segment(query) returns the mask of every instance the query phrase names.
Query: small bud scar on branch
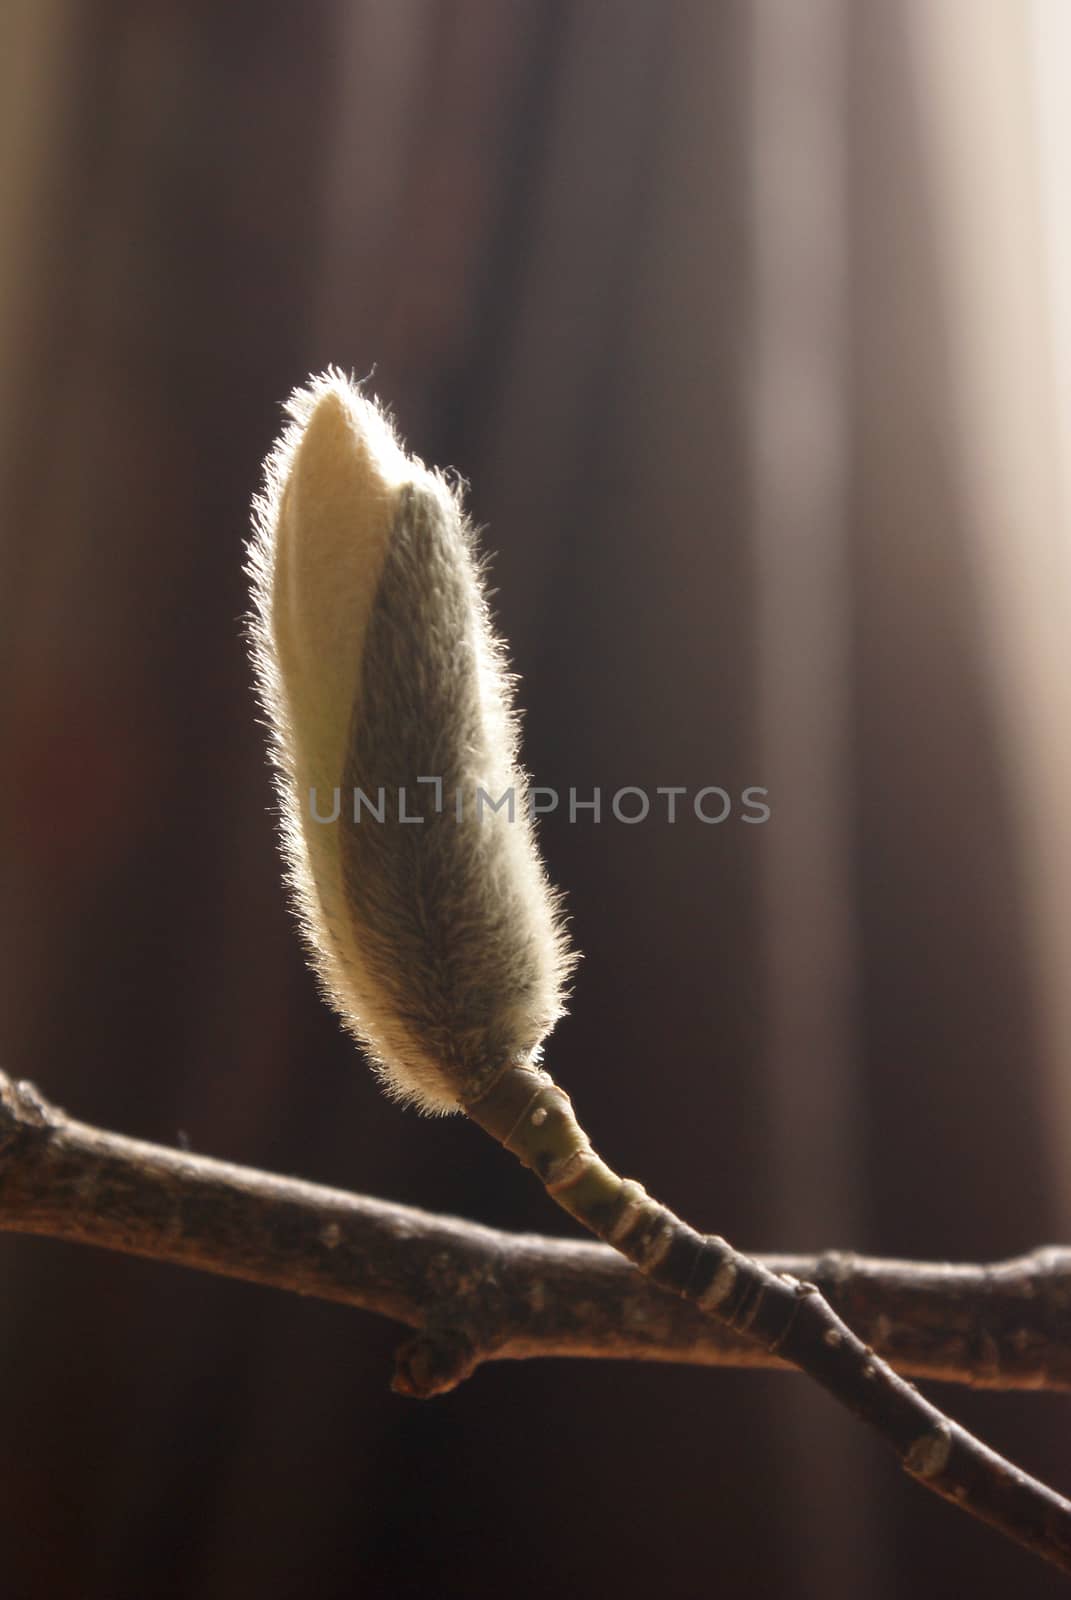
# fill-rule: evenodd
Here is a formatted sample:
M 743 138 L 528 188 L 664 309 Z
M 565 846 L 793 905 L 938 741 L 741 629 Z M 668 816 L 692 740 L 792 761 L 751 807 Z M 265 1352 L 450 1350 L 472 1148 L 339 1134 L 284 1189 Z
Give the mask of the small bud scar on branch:
M 272 728 L 287 875 L 306 942 L 326 997 L 367 1052 L 390 1093 L 437 1113 L 461 1110 L 534 1172 L 557 1203 L 660 1287 L 689 1301 L 701 1314 L 806 1372 L 883 1437 L 915 1480 L 1071 1573 L 1071 1503 L 1001 1459 L 916 1392 L 837 1315 L 812 1281 L 773 1271 L 718 1237 L 700 1234 L 595 1154 L 566 1095 L 539 1066 L 544 1039 L 562 1013 L 564 987 L 571 965 L 556 892 L 548 885 L 529 819 L 505 649 L 492 630 L 472 534 L 452 487 L 403 451 L 386 415 L 339 372 L 330 371 L 291 396 L 289 425 L 268 460 L 250 554 L 254 610 L 251 634 L 261 700 Z M 436 814 L 420 827 L 403 825 L 398 800 L 432 774 L 449 790 L 518 793 L 516 817 Z M 390 819 L 374 826 L 314 826 L 304 803 L 312 789 L 387 793 Z M 445 1346 L 425 1343 L 411 1361 L 413 1385 L 434 1386 Z M 447 1372 L 465 1364 L 465 1348 L 455 1344 L 444 1359 Z

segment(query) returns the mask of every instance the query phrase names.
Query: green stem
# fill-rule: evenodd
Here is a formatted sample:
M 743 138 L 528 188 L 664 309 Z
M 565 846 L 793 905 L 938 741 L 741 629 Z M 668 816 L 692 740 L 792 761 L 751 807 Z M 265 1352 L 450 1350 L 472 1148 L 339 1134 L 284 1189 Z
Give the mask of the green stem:
M 468 1116 L 536 1173 L 553 1199 L 597 1237 L 618 1250 L 659 1287 L 685 1298 L 709 1316 L 806 1372 L 886 1440 L 910 1476 L 1071 1574 L 1071 1503 L 1010 1464 L 945 1416 L 858 1339 L 811 1284 L 769 1270 L 717 1236 L 700 1235 L 632 1180 L 622 1179 L 595 1153 L 566 1095 L 545 1072 L 529 1066 L 511 1066 L 479 1098 L 464 1105 Z

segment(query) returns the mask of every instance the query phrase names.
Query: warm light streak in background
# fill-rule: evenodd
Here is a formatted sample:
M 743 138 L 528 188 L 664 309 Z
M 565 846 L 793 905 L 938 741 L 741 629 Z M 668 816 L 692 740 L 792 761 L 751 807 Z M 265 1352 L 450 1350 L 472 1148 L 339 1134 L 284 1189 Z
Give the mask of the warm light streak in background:
M 949 419 L 956 445 L 960 491 L 969 512 L 971 563 L 982 635 L 977 653 L 997 712 L 1003 771 L 1019 821 L 1019 851 L 1031 905 L 1038 1018 L 1047 1054 L 1051 1177 L 1071 1229 L 1071 526 L 1068 521 L 1069 453 L 1069 253 L 1071 189 L 1066 180 L 1071 139 L 1071 9 L 1057 0 L 946 0 L 913 0 L 911 13 L 929 161 L 933 223 L 955 406 Z M 943 799 L 955 828 L 955 808 L 971 804 L 967 794 Z

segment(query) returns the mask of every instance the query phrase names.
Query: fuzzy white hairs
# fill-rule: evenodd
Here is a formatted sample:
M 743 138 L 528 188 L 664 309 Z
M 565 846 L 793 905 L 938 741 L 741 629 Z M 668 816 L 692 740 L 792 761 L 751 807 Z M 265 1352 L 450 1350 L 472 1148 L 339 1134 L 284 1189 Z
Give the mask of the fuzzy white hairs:
M 338 370 L 330 370 L 294 392 L 286 406 L 290 421 L 266 461 L 249 551 L 254 609 L 250 629 L 258 692 L 271 729 L 287 876 L 310 957 L 326 996 L 366 1051 L 390 1092 L 431 1112 L 450 1112 L 483 1093 L 504 1067 L 536 1060 L 543 1039 L 563 1011 L 563 987 L 573 961 L 532 833 L 503 647 L 492 631 L 473 539 L 455 490 L 402 449 L 387 414 Z M 510 789 L 513 803 L 496 811 L 477 797 L 499 798 Z

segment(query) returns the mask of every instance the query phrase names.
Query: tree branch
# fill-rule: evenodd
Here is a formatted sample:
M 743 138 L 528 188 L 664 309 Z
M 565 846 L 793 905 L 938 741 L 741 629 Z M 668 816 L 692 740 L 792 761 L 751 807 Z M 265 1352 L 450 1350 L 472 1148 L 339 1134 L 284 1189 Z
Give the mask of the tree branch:
M 80 1124 L 42 1100 L 33 1088 L 0 1075 L 0 1230 L 64 1238 L 253 1281 L 373 1311 L 418 1331 L 400 1350 L 394 1387 L 421 1397 L 448 1390 L 486 1360 L 546 1356 L 669 1361 L 713 1366 L 786 1367 L 775 1355 L 722 1329 L 684 1302 L 653 1287 L 612 1249 L 593 1243 L 519 1235 L 168 1149 Z M 859 1335 L 903 1375 L 999 1389 L 1071 1389 L 1071 1249 L 1049 1248 L 995 1266 L 953 1265 L 867 1259 L 849 1254 L 762 1257 L 767 1268 L 812 1281 Z

